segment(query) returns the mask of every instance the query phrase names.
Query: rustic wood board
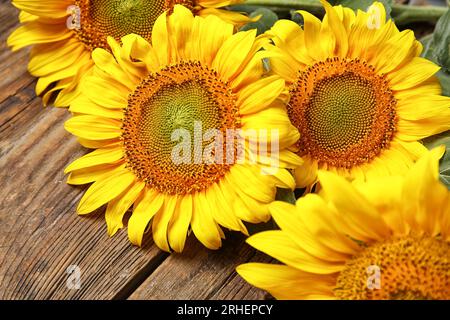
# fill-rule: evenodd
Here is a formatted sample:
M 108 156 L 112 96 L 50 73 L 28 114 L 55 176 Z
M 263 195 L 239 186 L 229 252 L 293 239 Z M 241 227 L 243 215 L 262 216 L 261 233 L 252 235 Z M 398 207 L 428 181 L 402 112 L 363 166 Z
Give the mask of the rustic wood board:
M 247 245 L 243 244 L 244 236 L 236 234 L 229 234 L 222 249 L 218 251 L 203 250 L 200 244 L 192 236 L 187 243 L 187 249 L 181 254 L 173 254 L 164 261 L 160 265 L 130 297 L 130 299 L 166 299 L 170 300 L 183 299 L 259 299 L 265 297 L 261 291 L 251 288 L 234 272 L 235 266 L 248 261 L 269 261 L 267 257 L 262 256 Z
M 142 249 L 129 244 L 125 229 L 112 238 L 107 237 L 103 208 L 91 216 L 81 218 L 75 214 L 75 207 L 86 187 L 71 187 L 65 183 L 64 168 L 74 159 L 87 152 L 63 128 L 63 122 L 69 118 L 68 110 L 49 107 L 44 108 L 34 92 L 35 80 L 26 71 L 28 50 L 11 53 L 5 43 L 7 37 L 17 26 L 17 11 L 7 0 L 0 0 L 0 233 L 0 299 L 181 299 L 259 299 L 264 297 L 264 293 L 251 287 L 236 275 L 234 268 L 239 264 L 250 260 L 261 261 L 268 258 L 258 254 L 244 243 L 244 237 L 236 234 L 227 234 L 228 239 L 221 250 L 215 252 L 205 249 L 194 239 L 190 238 L 184 255 L 169 255 L 159 250 L 148 237 Z M 81 288 L 77 290 L 69 289 L 66 284 L 69 277 L 67 270 L 73 264 L 81 269 Z

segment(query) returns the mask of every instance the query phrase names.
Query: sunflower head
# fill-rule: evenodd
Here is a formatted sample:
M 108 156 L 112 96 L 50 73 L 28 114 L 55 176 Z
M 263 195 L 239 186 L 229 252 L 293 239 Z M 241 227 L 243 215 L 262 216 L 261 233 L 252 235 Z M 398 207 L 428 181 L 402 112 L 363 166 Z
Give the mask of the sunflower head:
M 163 13 L 172 14 L 175 5 L 182 5 L 196 15 L 203 16 L 216 15 L 237 27 L 253 20 L 240 13 L 221 9 L 221 7 L 240 2 L 240 0 L 104 0 L 42 0 L 37 6 L 35 1 L 23 0 L 13 0 L 12 4 L 21 10 L 19 18 L 22 25 L 11 34 L 8 39 L 8 44 L 14 51 L 27 46 L 33 46 L 29 66 L 30 73 L 39 78 L 36 88 L 37 95 L 42 95 L 44 104 L 48 104 L 55 96 L 54 106 L 68 106 L 78 94 L 78 85 L 83 74 L 89 73 L 93 66 L 91 52 L 97 48 L 110 49 L 107 39 L 111 37 L 120 42 L 121 38 L 129 34 L 137 34 L 149 41 L 157 18 Z
M 322 21 L 305 11 L 298 11 L 304 18 L 303 29 L 292 21 L 280 20 L 267 33 L 272 37 L 274 45 L 266 46 L 268 50 L 278 53 L 270 59 L 273 72 L 283 77 L 289 87 L 291 98 L 287 107 L 290 120 L 300 131 L 301 137 L 296 146 L 296 151 L 306 162 L 295 171 L 298 187 L 307 187 L 317 181 L 317 170 L 329 170 L 352 179 L 364 180 L 368 178 L 405 172 L 426 150 L 420 143 L 421 139 L 450 129 L 450 98 L 442 96 L 439 82 L 434 76 L 440 67 L 420 56 L 422 48 L 411 30 L 399 31 L 391 20 L 386 20 L 386 13 L 383 4 L 376 2 L 365 12 L 359 11 L 355 14 L 353 10 L 339 6 L 332 7 L 328 2 L 322 1 L 326 11 Z
M 163 13 L 156 21 L 151 34 L 152 44 L 137 35 L 127 35 L 118 42 L 113 37 L 108 38 L 109 50 L 97 48 L 93 53 L 94 66 L 92 73 L 82 80 L 80 94 L 69 109 L 75 115 L 65 123 L 66 129 L 78 137 L 82 145 L 96 150 L 72 163 L 66 170 L 70 175 L 67 181 L 72 184 L 93 183 L 80 201 L 78 212 L 84 215 L 107 203 L 106 218 L 109 233 L 113 234 L 124 225 L 122 220 L 126 211 L 133 206 L 133 213 L 128 222 L 128 231 L 131 242 L 140 245 L 145 232 L 151 228 L 156 245 L 165 250 L 182 251 L 187 233 L 190 229 L 204 245 L 213 249 L 219 248 L 224 235 L 221 227 L 247 233 L 243 221 L 256 222 L 269 220 L 268 204 L 274 199 L 277 186 L 295 188 L 294 179 L 285 168 L 297 166 L 301 160 L 287 150 L 299 137 L 298 131 L 290 124 L 285 108 L 286 92 L 284 80 L 277 76 L 265 76 L 262 60 L 268 52 L 260 50 L 267 41 L 267 37 L 256 37 L 255 30 L 233 34 L 234 26 L 213 16 L 196 17 L 184 6 L 175 6 L 172 14 Z M 262 143 L 268 144 L 269 153 L 245 161 L 238 161 L 243 156 L 254 155 Z M 265 137 L 250 135 L 240 144 L 239 139 L 248 131 L 259 133 L 262 129 L 270 131 Z M 266 174 L 271 167 L 268 159 L 276 150 L 279 162 L 271 174 Z
M 152 29 L 155 22 L 159 15 L 165 11 L 172 12 L 174 4 L 178 3 L 194 11 L 195 4 L 193 0 L 179 0 L 175 1 L 167 0 L 121 0 L 117 1 L 105 0 L 74 0 L 75 19 L 79 19 L 79 28 L 74 28 L 77 38 L 90 50 L 97 48 L 103 48 L 108 49 L 107 39 L 108 35 L 118 40 L 127 35 L 132 33 L 141 35 L 143 38 L 150 39 Z
M 172 135 L 178 131 L 185 130 L 191 136 L 196 135 L 196 124 L 201 126 L 201 130 L 213 130 L 218 129 L 224 137 L 228 130 L 237 130 L 242 126 L 235 97 L 225 82 L 218 79 L 217 73 L 199 62 L 181 61 L 179 64 L 162 68 L 157 74 L 151 75 L 144 80 L 130 97 L 123 121 L 122 136 L 126 157 L 130 167 L 137 176 L 163 193 L 170 194 L 188 194 L 194 191 L 202 191 L 210 186 L 210 184 L 221 180 L 230 169 L 230 165 L 226 163 L 218 163 L 200 165 L 194 161 L 185 163 L 178 163 L 173 161 L 173 151 L 179 142 Z M 227 152 L 226 144 L 219 152 Z M 231 151 L 236 154 L 236 145 L 234 144 Z M 207 146 L 207 142 L 202 143 L 202 148 Z M 193 154 L 191 147 L 188 156 Z
M 335 174 L 325 171 L 319 171 L 319 180 L 323 188 L 320 194 L 310 194 L 298 200 L 295 206 L 282 202 L 274 202 L 269 208 L 281 230 L 264 232 L 248 238 L 248 243 L 285 264 L 278 265 L 252 263 L 239 266 L 237 272 L 252 284 L 268 291 L 277 298 L 288 299 L 450 299 L 450 192 L 438 179 L 438 161 L 445 148 L 437 148 L 420 158 L 405 176 L 393 176 L 374 179 L 368 182 L 351 182 Z

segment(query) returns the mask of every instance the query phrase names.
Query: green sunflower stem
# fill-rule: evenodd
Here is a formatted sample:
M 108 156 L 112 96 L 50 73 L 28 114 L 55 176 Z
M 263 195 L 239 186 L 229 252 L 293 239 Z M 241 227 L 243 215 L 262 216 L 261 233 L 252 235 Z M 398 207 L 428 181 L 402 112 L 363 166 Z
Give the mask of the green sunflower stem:
M 435 22 L 443 15 L 447 12 L 448 8 L 437 6 L 417 6 L 394 4 L 392 7 L 391 15 L 395 21 L 397 25 L 403 25 L 415 22 Z M 324 8 L 318 0 L 246 0 L 243 4 L 256 7 L 266 7 L 277 12 L 293 10 L 306 10 L 314 14 L 324 14 Z
M 415 22 L 435 22 L 443 15 L 447 12 L 448 8 L 444 7 L 432 6 L 419 6 L 397 5 L 393 5 L 391 14 L 396 23 L 400 25 Z

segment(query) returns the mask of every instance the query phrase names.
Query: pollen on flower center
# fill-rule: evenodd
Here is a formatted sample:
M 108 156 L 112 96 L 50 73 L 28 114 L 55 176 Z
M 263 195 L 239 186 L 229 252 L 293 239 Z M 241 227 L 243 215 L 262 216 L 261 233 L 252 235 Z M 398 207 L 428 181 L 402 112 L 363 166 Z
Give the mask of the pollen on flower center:
M 294 125 L 299 129 L 301 136 L 298 146 L 300 155 L 309 155 L 320 163 L 335 167 L 350 168 L 366 162 L 369 162 L 388 146 L 395 133 L 397 118 L 395 109 L 396 101 L 384 77 L 375 74 L 374 68 L 358 60 L 342 60 L 338 58 L 330 58 L 325 61 L 317 63 L 299 74 L 298 80 L 291 88 L 291 98 L 288 108 L 289 117 Z
M 200 124 L 201 135 L 211 129 L 215 130 L 225 137 L 227 130 L 240 128 L 240 119 L 234 96 L 226 83 L 220 80 L 215 72 L 198 62 L 182 62 L 176 65 L 166 67 L 155 74 L 151 75 L 141 83 L 130 97 L 125 114 L 122 131 L 122 136 L 127 160 L 130 167 L 140 179 L 144 180 L 150 186 L 166 194 L 185 194 L 206 189 L 210 185 L 220 180 L 229 170 L 232 163 L 213 161 L 209 163 L 202 158 L 196 160 L 195 139 L 202 139 L 195 130 L 195 123 Z M 175 162 L 173 158 L 173 150 L 181 141 L 181 136 L 173 136 L 174 132 L 179 129 L 189 133 L 189 161 Z M 202 152 L 205 146 L 210 145 L 214 141 L 200 140 Z M 226 158 L 226 153 L 230 151 L 230 147 L 223 143 L 222 153 Z M 231 146 L 232 153 L 236 154 L 235 146 Z
M 123 36 L 133 33 L 150 40 L 153 26 L 160 14 L 167 10 L 170 12 L 175 4 L 181 4 L 193 10 L 194 6 L 193 0 L 91 0 L 75 0 L 75 4 L 80 8 L 80 29 L 75 31 L 78 37 L 85 45 L 88 49 L 92 50 L 98 47 L 108 49 L 106 38 L 110 36 L 119 41 Z
M 343 299 L 446 299 L 450 299 L 450 243 L 434 237 L 421 237 L 410 236 L 391 240 L 369 246 L 346 264 L 346 268 L 339 274 L 334 291 L 337 297 Z M 379 288 L 374 287 L 368 288 L 369 275 L 367 269 L 370 265 L 379 267 L 381 280 Z

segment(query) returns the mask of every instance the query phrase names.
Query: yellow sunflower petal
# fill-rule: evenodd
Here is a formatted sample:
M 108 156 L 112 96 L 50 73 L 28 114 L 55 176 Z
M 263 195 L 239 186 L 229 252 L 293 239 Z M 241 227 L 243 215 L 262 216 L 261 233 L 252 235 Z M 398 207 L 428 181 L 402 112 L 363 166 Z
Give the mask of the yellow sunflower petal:
M 91 77 L 88 77 L 82 80 L 81 86 L 81 90 L 83 90 L 85 97 L 90 99 L 94 103 L 106 108 L 115 109 L 123 109 L 128 105 L 127 96 L 126 91 L 121 87 L 107 82 L 102 80 Z M 99 96 L 97 92 L 102 92 L 106 91 L 110 91 L 108 95 Z
M 275 193 L 275 188 L 265 187 L 264 182 L 268 180 L 268 176 L 264 176 L 262 172 L 257 172 L 249 166 L 243 167 L 245 166 L 236 165 L 231 168 L 229 178 L 233 180 L 235 185 L 239 186 L 243 192 L 256 199 L 262 202 L 268 203 L 274 199 Z
M 134 206 L 133 213 L 128 222 L 128 235 L 129 239 L 134 245 L 141 246 L 142 242 L 143 236 L 151 220 L 160 210 L 164 203 L 164 196 L 152 190 L 148 189 L 144 189 L 144 190 Z
M 118 161 L 123 158 L 123 152 L 119 146 L 120 145 L 113 145 L 113 146 L 106 148 L 96 150 L 76 160 L 66 167 L 64 171 L 66 173 L 72 172 L 72 171 L 90 167 L 105 164 L 109 164 L 114 163 Z
M 216 224 L 211 215 L 210 208 L 205 196 L 203 192 L 195 194 L 193 199 L 195 206 L 193 210 L 191 224 L 193 232 L 199 241 L 209 249 L 217 249 L 221 247 L 221 237 L 216 225 Z
M 317 181 L 317 177 L 318 165 L 317 161 L 311 159 L 307 157 L 305 157 L 304 159 L 303 157 L 304 163 L 296 167 L 294 174 L 296 182 L 297 187 L 302 188 L 304 188 L 315 183 Z
M 326 11 L 326 20 L 325 27 L 329 29 L 334 35 L 335 41 L 334 52 L 336 55 L 341 57 L 346 56 L 348 49 L 348 37 L 347 32 L 342 22 L 334 8 L 325 0 L 321 0 L 321 2 L 324 7 Z
M 140 181 L 136 181 L 129 189 L 124 191 L 117 197 L 109 202 L 105 214 L 105 218 L 109 235 L 112 236 L 121 228 L 123 227 L 123 218 L 126 212 L 134 203 L 139 196 L 141 192 L 145 186 L 145 182 Z
M 128 169 L 124 169 L 110 176 L 104 176 L 99 180 L 92 184 L 81 199 L 77 208 L 77 212 L 80 214 L 86 214 L 93 211 L 117 197 L 119 195 L 135 181 L 135 176 Z
M 321 21 L 310 13 L 306 11 L 301 10 L 297 12 L 302 15 L 304 20 L 304 39 L 306 47 L 308 51 L 309 56 L 315 60 L 320 61 L 325 59 L 327 52 L 323 52 L 322 47 L 322 43 L 327 44 L 331 40 L 327 35 L 323 40 L 321 37 Z
M 120 128 L 120 123 L 116 121 L 116 120 L 87 115 L 82 115 L 70 119 L 66 121 L 65 125 L 65 129 L 73 134 L 82 138 L 96 140 L 104 140 L 109 139 L 116 138 L 120 137 L 121 133 Z
M 296 210 L 300 212 L 299 218 L 303 221 L 305 232 L 311 233 L 323 246 L 327 247 L 331 250 L 341 253 L 340 258 L 343 255 L 352 255 L 358 252 L 359 248 L 355 242 L 348 238 L 349 235 L 354 236 L 353 230 L 349 230 L 348 226 L 339 215 L 327 205 L 323 198 L 316 194 L 307 194 L 307 195 L 298 199 L 296 203 Z M 321 222 L 325 220 L 330 221 L 330 223 L 324 224 Z
M 179 200 L 177 196 L 170 197 L 166 197 L 164 204 L 161 210 L 157 212 L 153 219 L 152 226 L 153 238 L 156 245 L 161 249 L 165 251 L 170 252 L 170 248 L 168 240 L 168 231 L 169 223 L 172 217 L 175 213 Z
M 373 206 L 349 183 L 342 178 L 325 171 L 319 171 L 319 180 L 328 198 L 332 201 L 338 210 L 345 213 L 345 218 L 351 220 L 355 226 L 358 226 L 362 232 L 375 239 L 380 239 L 386 236 L 389 231 L 387 227 L 378 214 Z
M 243 114 L 247 114 L 256 112 L 260 111 L 268 106 L 279 97 L 279 96 L 285 89 L 285 81 L 277 76 L 270 76 L 253 83 L 249 85 L 241 90 L 238 97 L 237 104 L 240 105 L 240 109 Z
M 122 38 L 123 48 L 120 53 L 125 61 L 129 63 L 129 72 L 133 72 L 133 68 L 139 69 L 137 68 L 140 67 L 139 63 L 142 62 L 145 66 L 148 71 L 153 72 L 157 72 L 160 67 L 159 63 L 158 58 L 155 51 L 151 45 L 145 39 L 140 36 L 134 34 L 130 34 Z M 134 70 L 135 75 L 141 75 L 142 70 Z
M 62 18 L 68 16 L 67 9 L 73 2 L 68 0 L 47 0 L 43 2 L 36 3 L 38 2 L 31 0 L 14 0 L 13 4 L 17 9 L 23 10 L 30 14 L 53 19 Z
M 293 242 L 291 238 L 281 231 L 265 231 L 256 234 L 247 239 L 248 243 L 255 248 L 265 253 L 290 266 L 303 271 L 321 274 L 330 274 L 342 270 L 343 265 L 339 263 L 334 263 L 316 258 L 300 248 L 300 247 Z
M 185 52 L 189 50 L 189 45 L 186 41 L 186 39 L 191 39 L 190 34 L 192 29 L 192 25 L 194 21 L 194 17 L 190 11 L 190 10 L 185 7 L 181 6 L 176 6 L 173 13 L 174 17 L 173 22 L 170 26 L 170 33 L 171 35 L 170 40 L 172 41 L 171 46 L 173 49 L 173 53 L 177 60 L 185 59 L 190 55 Z
M 76 170 L 70 173 L 67 179 L 67 184 L 77 185 L 81 185 L 93 182 L 98 180 L 102 178 L 107 175 L 112 175 L 123 168 L 121 162 L 115 164 L 99 165 Z
M 242 64 L 249 54 L 255 42 L 256 30 L 238 32 L 226 40 L 218 51 L 216 57 L 212 63 L 212 67 L 219 72 L 222 77 L 226 79 L 233 79 L 242 66 Z
M 207 16 L 213 15 L 220 18 L 220 19 L 229 23 L 237 26 L 241 26 L 247 23 L 254 21 L 256 19 L 251 19 L 241 13 L 228 10 L 225 10 L 213 8 L 205 8 L 205 9 L 200 10 L 199 15 L 204 17 Z
M 61 41 L 46 45 L 39 45 L 34 47 L 31 52 L 31 58 L 28 67 L 30 73 L 38 77 L 47 75 L 59 70 L 64 69 L 75 63 L 79 63 L 79 60 L 85 50 L 83 47 L 80 47 L 78 42 L 74 41 Z
M 192 216 L 193 206 L 193 200 L 191 195 L 185 195 L 179 200 L 178 205 L 173 215 L 168 228 L 168 240 L 171 248 L 176 252 L 182 252 L 184 248 L 187 235 Z
M 294 205 L 282 202 L 273 202 L 270 207 L 270 211 L 277 225 L 300 247 L 316 258 L 333 262 L 342 262 L 349 258 L 349 256 L 341 253 L 320 243 L 316 239 L 315 235 L 310 233 L 299 218 L 295 213 L 296 209 Z
M 194 19 L 192 27 L 192 33 L 193 41 L 187 44 L 190 46 L 190 50 L 185 53 L 190 60 L 199 60 L 210 66 L 220 48 L 226 39 L 233 35 L 233 26 L 214 16 L 208 16 L 203 20 L 198 18 Z M 206 29 L 202 27 L 204 21 L 208 24 L 208 28 Z
M 155 23 L 153 27 L 152 36 L 152 45 L 155 49 L 157 54 L 160 65 L 168 65 L 171 61 L 171 52 L 168 33 L 167 26 L 167 20 L 166 13 L 162 13 L 158 18 Z
M 92 58 L 98 68 L 99 68 L 107 74 L 114 79 L 116 79 L 126 86 L 130 89 L 133 90 L 136 85 L 126 72 L 125 72 L 111 55 L 108 51 L 100 48 L 96 48 L 92 53 Z
M 288 266 L 280 265 L 257 263 L 249 263 L 238 266 L 236 269 L 237 273 L 252 285 L 265 290 L 278 299 L 306 299 L 313 295 L 317 296 L 319 295 L 328 297 L 329 299 L 333 299 L 333 295 L 332 290 L 334 286 L 333 282 L 334 278 L 326 275 L 317 275 L 305 272 Z
M 13 50 L 17 50 L 22 48 L 33 44 L 50 43 L 59 41 L 67 39 L 72 35 L 69 30 L 63 27 L 56 29 L 55 25 L 49 24 L 40 23 L 39 21 L 34 21 L 26 24 L 22 26 L 17 29 L 8 37 L 7 42 L 8 46 L 12 47 Z
M 416 42 L 414 34 L 411 30 L 406 30 L 397 34 L 391 38 L 385 43 L 377 44 L 377 49 L 374 50 L 374 56 L 378 58 L 372 60 L 374 66 L 380 74 L 388 73 L 400 66 L 404 63 L 410 61 L 415 57 L 414 44 Z
M 39 17 L 39 16 L 34 15 L 29 13 L 25 11 L 20 11 L 19 16 L 19 20 L 21 23 L 25 23 L 35 21 L 40 18 Z
M 442 203 L 448 190 L 440 184 L 438 176 L 438 162 L 446 150 L 443 145 L 429 152 L 416 163 L 411 171 L 407 176 L 403 190 L 404 206 L 402 207 L 405 218 L 417 232 L 423 231 L 434 236 L 440 233 L 439 225 L 441 220 L 439 214 L 447 204 Z
M 226 199 L 222 191 L 223 185 L 214 184 L 211 189 L 207 191 L 208 198 L 215 202 L 214 205 L 221 208 L 220 212 L 215 210 L 212 210 L 213 217 L 218 223 L 229 229 L 238 231 L 242 229 L 242 225 L 240 224 L 233 211 L 232 206 L 230 206 L 230 201 L 234 201 L 234 199 Z
M 122 120 L 124 116 L 122 109 L 116 109 L 103 107 L 95 103 L 86 96 L 82 96 L 77 99 L 74 99 L 69 108 L 69 111 L 76 113 L 95 116 L 114 119 L 118 120 Z
M 40 95 L 50 87 L 51 85 L 60 80 L 73 78 L 72 79 L 76 78 L 80 70 L 80 67 L 84 66 L 88 62 L 88 58 L 86 55 L 82 55 L 78 61 L 70 66 L 66 68 L 60 70 L 56 70 L 46 75 L 39 78 L 36 85 L 36 95 Z
M 432 76 L 439 70 L 439 66 L 430 61 L 420 57 L 414 57 L 409 64 L 396 71 L 391 73 L 387 76 L 390 82 L 392 90 L 402 90 L 410 88 L 415 86 L 428 79 Z

